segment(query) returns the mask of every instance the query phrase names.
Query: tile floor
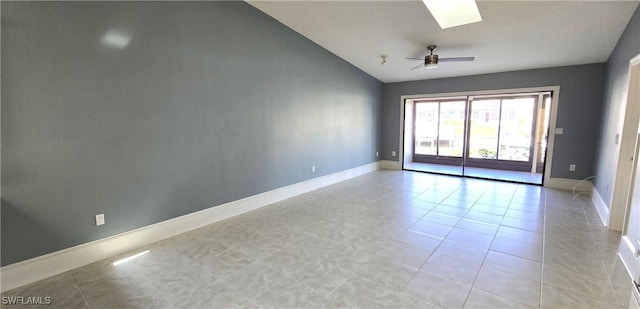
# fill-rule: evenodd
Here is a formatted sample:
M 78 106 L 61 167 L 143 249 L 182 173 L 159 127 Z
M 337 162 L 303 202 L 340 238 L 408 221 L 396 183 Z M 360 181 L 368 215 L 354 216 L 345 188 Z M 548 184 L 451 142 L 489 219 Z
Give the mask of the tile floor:
M 542 184 L 543 174 L 517 171 L 512 171 L 472 167 L 465 167 L 463 172 L 462 166 L 456 166 L 436 164 L 413 162 L 404 162 L 404 169 L 412 171 L 416 171 L 429 172 L 450 175 L 462 175 L 479 178 L 509 181 L 532 184 Z
M 54 308 L 408 308 L 614 308 L 627 306 L 630 295 L 629 277 L 616 256 L 619 234 L 605 230 L 587 198 L 574 199 L 570 193 L 540 187 L 401 171 L 378 171 L 268 206 L 263 208 L 20 288 L 7 292 L 3 296 L 35 296 L 50 297 Z M 150 251 L 145 255 L 115 267 L 111 262 L 144 251 Z

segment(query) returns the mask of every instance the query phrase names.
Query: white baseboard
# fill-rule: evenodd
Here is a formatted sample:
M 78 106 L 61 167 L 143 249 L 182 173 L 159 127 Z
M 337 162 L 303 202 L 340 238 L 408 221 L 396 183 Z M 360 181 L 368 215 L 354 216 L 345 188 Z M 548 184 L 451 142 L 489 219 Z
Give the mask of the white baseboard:
M 600 218 L 602 222 L 605 227 L 609 227 L 609 223 L 610 215 L 609 209 L 606 203 L 595 186 L 593 186 L 591 192 L 591 199 Z
M 117 235 L 83 244 L 23 261 L 0 268 L 1 291 L 3 292 L 86 265 L 143 246 L 225 219 L 280 201 L 355 177 L 380 169 L 384 163 L 376 162 L 298 183 L 203 210 L 140 228 Z
M 556 178 L 550 178 L 544 182 L 544 187 L 565 190 L 571 190 L 575 187 L 576 192 L 591 192 L 593 186 L 591 181 L 585 181 L 572 179 Z
M 381 168 L 383 169 L 396 170 L 400 170 L 402 169 L 402 165 L 400 161 L 383 160 L 381 161 Z

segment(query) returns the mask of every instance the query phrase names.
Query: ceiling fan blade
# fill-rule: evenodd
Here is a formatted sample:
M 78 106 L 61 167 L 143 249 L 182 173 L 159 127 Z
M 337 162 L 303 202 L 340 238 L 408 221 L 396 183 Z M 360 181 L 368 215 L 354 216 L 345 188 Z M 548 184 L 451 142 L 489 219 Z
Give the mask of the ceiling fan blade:
M 424 60 L 424 57 L 420 58 L 406 58 L 404 59 L 411 60 Z
M 450 58 L 439 58 L 438 61 L 441 62 L 455 62 L 470 61 L 474 61 L 475 59 L 475 57 L 452 57 Z
M 418 68 L 424 67 L 424 63 L 422 63 L 412 68 L 411 70 L 420 69 Z

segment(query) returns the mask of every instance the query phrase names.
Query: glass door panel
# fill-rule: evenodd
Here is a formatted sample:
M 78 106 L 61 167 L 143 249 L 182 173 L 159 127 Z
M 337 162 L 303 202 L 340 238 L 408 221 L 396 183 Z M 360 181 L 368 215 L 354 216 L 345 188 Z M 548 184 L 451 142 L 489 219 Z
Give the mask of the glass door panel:
M 471 108 L 470 115 L 468 157 L 479 159 L 496 159 L 497 157 L 500 120 L 500 99 L 491 99 L 489 100 L 475 100 L 471 102 Z
M 464 148 L 464 137 L 466 102 L 464 101 L 452 101 L 448 102 L 441 102 L 440 106 L 439 125 L 438 148 L 438 156 L 462 157 Z
M 532 148 L 532 136 L 531 136 L 534 120 L 534 115 L 535 99 L 530 97 L 528 98 L 503 99 L 501 109 L 498 160 L 504 160 L 529 162 Z
M 415 121 L 415 144 L 414 153 L 421 155 L 437 155 L 437 151 L 439 111 L 439 102 L 423 102 L 416 104 Z

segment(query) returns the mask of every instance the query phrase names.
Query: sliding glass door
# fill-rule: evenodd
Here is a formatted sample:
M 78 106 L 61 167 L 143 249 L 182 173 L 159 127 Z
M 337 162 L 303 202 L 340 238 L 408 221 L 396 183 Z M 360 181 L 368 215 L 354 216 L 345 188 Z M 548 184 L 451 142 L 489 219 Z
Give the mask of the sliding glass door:
M 493 98 L 470 100 L 470 109 L 468 143 L 468 159 L 465 165 L 469 167 L 473 167 L 520 171 L 530 171 L 532 162 L 536 113 L 536 97 L 523 97 L 519 98 Z
M 412 106 L 413 130 L 412 134 L 413 146 L 410 163 L 405 162 L 406 168 L 414 170 L 421 170 L 439 173 L 499 179 L 500 171 L 510 171 L 511 175 L 522 174 L 512 179 L 504 179 L 523 182 L 541 183 L 549 113 L 550 93 L 540 93 L 451 98 L 414 100 Z
M 461 174 L 465 139 L 466 100 L 453 100 L 451 101 L 432 101 L 416 102 L 415 107 L 414 145 L 413 162 L 420 162 L 444 165 L 438 167 L 438 171 L 449 174 Z

